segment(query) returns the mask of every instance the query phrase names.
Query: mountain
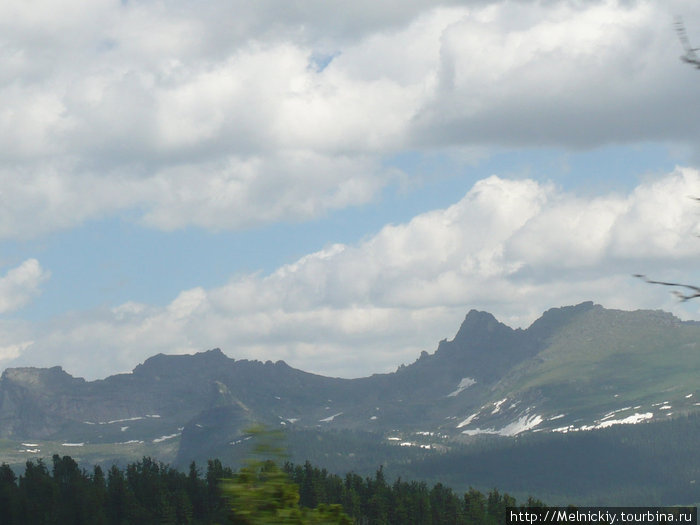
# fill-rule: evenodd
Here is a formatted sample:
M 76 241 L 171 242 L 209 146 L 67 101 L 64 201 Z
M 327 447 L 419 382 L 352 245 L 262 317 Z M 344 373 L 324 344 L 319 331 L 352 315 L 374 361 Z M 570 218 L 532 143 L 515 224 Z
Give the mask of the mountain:
M 700 415 L 700 323 L 683 322 L 663 311 L 612 311 L 590 302 L 550 310 L 526 329 L 511 329 L 486 312 L 470 311 L 452 341 L 442 340 L 433 354 L 423 352 L 414 363 L 400 366 L 396 372 L 351 380 L 325 377 L 295 369 L 280 360 L 276 363 L 231 359 L 218 349 L 191 355 L 155 355 L 129 373 L 89 382 L 69 375 L 59 367 L 6 369 L 0 378 L 0 460 L 16 464 L 38 455 L 67 454 L 91 462 L 126 462 L 147 454 L 183 466 L 194 459 L 200 462 L 215 456 L 235 463 L 246 451 L 245 429 L 255 422 L 286 429 L 293 458 L 303 461 L 312 454 L 315 462 L 349 469 L 380 464 L 428 465 L 487 438 L 499 440 L 541 435 L 561 442 L 567 434 L 591 433 L 626 424 L 668 421 Z

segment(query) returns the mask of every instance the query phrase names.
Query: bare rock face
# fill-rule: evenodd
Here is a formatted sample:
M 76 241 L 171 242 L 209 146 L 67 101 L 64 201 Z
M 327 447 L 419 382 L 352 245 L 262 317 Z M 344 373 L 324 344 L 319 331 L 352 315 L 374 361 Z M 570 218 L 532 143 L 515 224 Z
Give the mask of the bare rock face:
M 85 402 L 83 389 L 86 383 L 83 379 L 73 378 L 60 367 L 54 367 L 49 369 L 29 368 L 6 369 L 0 380 L 0 437 L 30 436 L 47 437 L 58 431 L 68 420 L 82 412 Z

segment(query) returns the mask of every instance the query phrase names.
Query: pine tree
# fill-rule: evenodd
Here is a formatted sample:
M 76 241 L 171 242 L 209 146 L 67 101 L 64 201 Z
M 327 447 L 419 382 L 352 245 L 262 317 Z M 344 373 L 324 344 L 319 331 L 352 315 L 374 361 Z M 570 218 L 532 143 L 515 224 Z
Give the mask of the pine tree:
M 137 514 L 135 499 L 127 483 L 123 472 L 114 464 L 108 472 L 108 479 L 106 499 L 106 506 L 108 521 L 111 525 L 127 525 L 132 522 Z
M 204 519 L 208 511 L 206 493 L 206 489 L 201 479 L 195 462 L 194 461 L 190 463 L 186 486 L 187 491 L 192 508 L 193 519 L 197 521 Z
M 0 523 L 10 525 L 19 524 L 19 514 L 20 496 L 19 489 L 16 484 L 17 479 L 13 471 L 7 464 L 3 463 L 0 467 Z
M 93 470 L 93 474 L 87 481 L 88 484 L 86 498 L 87 515 L 91 517 L 91 523 L 97 525 L 101 525 L 107 523 L 107 518 L 105 512 L 107 488 L 104 473 L 100 466 L 96 465 Z
M 39 459 L 35 465 L 32 461 L 27 461 L 24 476 L 20 476 L 19 486 L 24 507 L 21 513 L 21 522 L 37 524 L 54 523 L 56 519 L 56 513 L 58 494 L 57 487 L 50 475 L 42 459 Z
M 470 487 L 467 493 L 464 494 L 464 502 L 465 520 L 467 524 L 482 524 L 486 522 L 486 499 L 482 493 Z

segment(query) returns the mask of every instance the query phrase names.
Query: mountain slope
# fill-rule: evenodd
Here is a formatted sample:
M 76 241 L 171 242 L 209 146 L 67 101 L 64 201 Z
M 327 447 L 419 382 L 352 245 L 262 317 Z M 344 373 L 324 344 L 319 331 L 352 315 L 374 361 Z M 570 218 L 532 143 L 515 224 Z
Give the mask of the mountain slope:
M 627 312 L 608 310 L 596 305 L 580 313 L 574 322 L 561 327 L 548 339 L 547 346 L 532 359 L 519 363 L 508 371 L 493 388 L 494 397 L 507 400 L 501 405 L 509 407 L 519 401 L 520 407 L 499 415 L 500 420 L 512 421 L 517 417 L 534 418 L 536 412 L 544 419 L 537 427 L 569 431 L 577 429 L 603 428 L 613 424 L 663 418 L 697 411 L 697 396 L 700 380 L 700 324 L 680 321 L 668 313 L 647 311 Z M 481 411 L 466 429 L 484 421 Z
M 192 355 L 153 356 L 131 372 L 89 382 L 71 376 L 58 367 L 47 369 L 25 368 L 5 370 L 0 379 L 0 432 L 2 460 L 20 462 L 36 454 L 69 452 L 100 460 L 131 458 L 146 454 L 182 464 L 212 456 L 240 458 L 245 430 L 254 420 L 271 426 L 310 432 L 356 450 L 368 450 L 367 439 L 382 447 L 394 447 L 400 454 L 442 454 L 485 433 L 506 436 L 543 432 L 565 433 L 646 421 L 659 421 L 700 411 L 700 324 L 683 322 L 664 312 L 609 310 L 589 302 L 550 310 L 526 329 L 511 329 L 486 312 L 470 311 L 452 341 L 442 340 L 433 354 L 424 353 L 414 362 L 391 373 L 350 380 L 324 377 L 294 369 L 286 364 L 230 359 L 217 349 Z

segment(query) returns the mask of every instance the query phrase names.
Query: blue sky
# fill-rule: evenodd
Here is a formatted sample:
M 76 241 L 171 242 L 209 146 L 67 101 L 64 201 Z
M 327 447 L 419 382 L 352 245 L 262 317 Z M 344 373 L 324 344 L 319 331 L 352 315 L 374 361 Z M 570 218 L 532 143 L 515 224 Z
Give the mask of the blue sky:
M 614 309 L 664 308 L 686 319 L 700 319 L 695 303 L 680 304 L 665 290 L 630 278 L 634 272 L 698 283 L 698 207 L 688 196 L 700 195 L 698 72 L 677 60 L 682 50 L 673 29 L 674 16 L 682 13 L 691 39 L 700 37 L 700 9 L 691 2 L 471 2 L 355 3 L 335 12 L 324 1 L 295 5 L 272 2 L 164 2 L 71 1 L 59 12 L 53 3 L 31 7 L 13 0 L 1 6 L 0 128 L 0 367 L 61 365 L 73 374 L 94 378 L 129 370 L 154 353 L 189 353 L 220 346 L 232 358 L 284 360 L 308 371 L 350 377 L 392 370 L 453 335 L 469 308 L 488 310 L 511 326 L 526 326 L 548 308 L 592 300 Z
M 387 164 L 421 180 L 410 188 L 391 185 L 369 203 L 327 213 L 321 217 L 297 222 L 274 223 L 240 231 L 209 231 L 191 227 L 167 232 L 142 227 L 127 215 L 86 222 L 74 228 L 37 239 L 5 242 L 5 256 L 19 262 L 34 256 L 50 269 L 52 276 L 42 287 L 41 299 L 32 302 L 14 315 L 36 321 L 45 320 L 66 310 L 83 310 L 133 301 L 166 304 L 182 290 L 199 286 L 213 288 L 235 275 L 255 272 L 270 273 L 283 264 L 290 263 L 331 243 L 354 243 L 379 231 L 385 224 L 406 222 L 416 215 L 451 205 L 480 179 L 495 173 L 514 178 L 530 177 L 544 182 L 552 181 L 563 188 L 590 195 L 630 191 L 646 176 L 664 174 L 673 170 L 679 159 L 660 146 L 648 145 L 644 147 L 612 147 L 583 152 L 568 153 L 556 150 L 528 150 L 499 153 L 472 165 L 465 165 L 446 155 L 423 155 L 418 152 L 408 152 L 385 159 Z

